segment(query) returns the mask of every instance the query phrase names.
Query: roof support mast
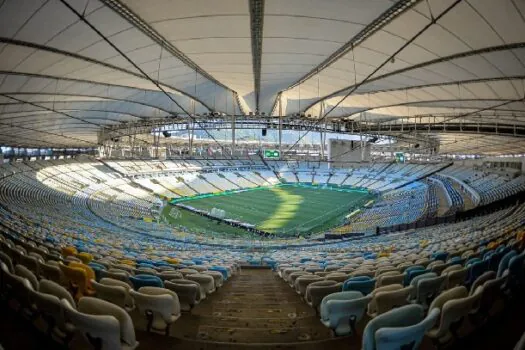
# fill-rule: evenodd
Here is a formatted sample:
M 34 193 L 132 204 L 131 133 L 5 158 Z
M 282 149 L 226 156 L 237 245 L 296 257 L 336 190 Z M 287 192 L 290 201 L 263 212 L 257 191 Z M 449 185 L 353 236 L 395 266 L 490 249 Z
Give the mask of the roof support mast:
M 256 114 L 259 114 L 260 98 L 260 86 L 261 70 L 262 50 L 263 32 L 264 10 L 264 0 L 250 0 L 249 5 L 250 12 L 251 34 L 252 58 L 254 81 L 254 91 L 256 106 Z

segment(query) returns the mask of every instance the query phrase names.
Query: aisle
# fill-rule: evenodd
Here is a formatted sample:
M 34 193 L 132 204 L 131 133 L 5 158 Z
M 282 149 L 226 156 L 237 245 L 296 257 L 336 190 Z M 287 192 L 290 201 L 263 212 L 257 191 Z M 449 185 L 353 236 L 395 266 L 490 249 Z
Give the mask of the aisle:
M 306 305 L 294 291 L 268 269 L 244 269 L 241 274 L 229 281 L 220 289 L 194 308 L 191 315 L 185 315 L 177 322 L 179 326 L 173 335 L 179 337 L 217 342 L 240 343 L 290 343 L 331 338 L 331 332 L 321 324 L 313 309 Z

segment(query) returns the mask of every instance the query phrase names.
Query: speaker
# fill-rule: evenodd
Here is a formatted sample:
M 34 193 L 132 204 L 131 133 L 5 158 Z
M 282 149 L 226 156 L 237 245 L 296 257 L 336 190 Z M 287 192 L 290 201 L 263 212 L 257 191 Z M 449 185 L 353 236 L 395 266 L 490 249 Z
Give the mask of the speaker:
M 263 137 L 266 136 L 267 136 L 267 129 L 265 128 L 261 130 L 261 132 Z
M 167 131 L 163 131 L 162 133 L 164 137 L 167 137 L 165 138 L 171 137 L 171 133 Z

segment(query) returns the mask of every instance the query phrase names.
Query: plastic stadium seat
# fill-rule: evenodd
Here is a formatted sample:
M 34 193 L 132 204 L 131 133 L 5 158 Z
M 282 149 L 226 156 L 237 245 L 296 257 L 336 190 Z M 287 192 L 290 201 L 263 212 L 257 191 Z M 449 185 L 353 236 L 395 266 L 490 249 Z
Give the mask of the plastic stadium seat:
M 40 273 L 39 270 L 39 266 L 42 261 L 43 263 L 43 260 L 38 258 L 34 256 L 26 255 L 24 255 L 20 257 L 20 264 L 24 266 L 34 273 L 37 277 Z
M 80 298 L 77 311 L 66 300 L 62 300 L 66 316 L 72 323 L 75 326 L 76 330 L 89 335 L 88 339 L 99 340 L 101 345 L 99 349 L 122 349 L 128 350 L 135 349 L 139 344 L 136 340 L 133 324 L 129 315 L 122 309 L 117 306 L 103 300 L 87 297 Z
M 224 267 L 218 266 L 213 266 L 208 268 L 209 271 L 217 271 L 222 273 L 223 275 L 224 280 L 226 281 L 229 277 L 228 269 Z
M 404 283 L 402 283 L 406 286 L 410 285 L 411 280 L 415 277 L 421 274 L 428 272 L 423 266 L 419 265 L 414 265 L 405 269 L 404 273 L 405 275 Z
M 130 290 L 130 293 L 133 298 L 138 309 L 148 320 L 147 330 L 150 331 L 152 329 L 164 331 L 167 336 L 169 333 L 169 326 L 180 317 L 180 306 L 178 297 L 176 293 L 168 289 L 156 287 L 141 287 L 138 291 Z
M 59 299 L 64 299 L 68 301 L 71 305 L 75 305 L 75 302 L 72 296 L 65 288 L 58 284 L 53 281 L 44 279 L 39 282 L 39 287 L 38 291 L 42 293 L 56 296 Z
M 489 267 L 489 262 L 488 260 L 484 260 L 482 261 L 478 261 L 473 263 L 469 266 L 468 277 L 466 283 L 467 285 L 471 285 L 477 279 L 487 271 Z
M 90 287 L 90 279 L 85 269 L 80 267 L 73 267 L 59 264 L 59 266 L 69 287 L 74 294 L 75 292 L 75 299 L 78 300 L 85 295 L 91 295 L 95 293 Z
M 442 252 L 437 252 L 432 254 L 430 258 L 436 261 L 441 261 L 445 262 L 449 254 L 450 253 L 446 252 L 440 251 Z
M 92 254 L 86 252 L 82 252 L 77 254 L 76 253 L 76 257 L 80 259 L 82 263 L 86 264 L 86 265 L 90 263 L 94 258 Z
M 418 281 L 416 287 L 416 295 L 415 302 L 421 305 L 426 309 L 436 296 L 444 289 L 446 281 L 446 276 L 437 276 L 435 277 L 425 278 Z
M 359 276 L 357 277 L 353 277 L 346 280 L 343 284 L 343 291 L 356 291 L 360 292 L 364 295 L 370 294 L 375 288 L 376 280 L 372 278 L 365 276 Z
M 128 311 L 133 310 L 133 302 L 131 298 L 129 293 L 130 287 L 126 283 L 116 280 L 112 280 L 108 285 L 108 279 L 104 279 L 104 283 L 99 283 L 95 281 L 92 281 L 92 285 L 96 293 L 96 297 L 109 302 L 118 306 Z M 122 283 L 120 286 L 118 282 Z M 126 284 L 127 288 L 124 286 Z
M 8 256 L 5 252 L 1 251 L 0 252 L 0 261 L 4 263 L 7 267 L 10 272 L 14 273 L 14 265 L 12 260 L 10 256 Z
M 367 311 L 368 315 L 372 315 L 377 314 L 377 308 L 376 297 L 378 293 L 386 291 L 386 292 L 400 290 L 404 287 L 400 284 L 389 284 L 391 285 L 382 286 L 375 289 L 369 295 L 373 298 L 369 302 Z
M 214 280 L 214 284 L 216 288 L 220 288 L 223 284 L 224 282 L 224 278 L 222 273 L 218 271 L 204 271 L 200 273 L 202 274 L 212 276 Z
M 158 276 L 159 277 L 163 280 L 183 279 L 183 275 L 180 272 L 176 271 L 166 270 L 161 272 L 160 272 Z
M 66 256 L 75 255 L 77 253 L 77 249 L 75 247 L 69 246 L 68 247 L 64 247 L 61 249 L 61 253 L 64 258 L 68 257 Z
M 317 275 L 313 275 L 309 274 L 310 275 L 303 275 L 299 277 L 295 280 L 295 289 L 298 294 L 304 297 L 306 294 L 306 290 L 309 284 L 319 281 L 323 281 L 323 278 Z
M 404 280 L 405 276 L 404 274 L 394 271 L 390 271 L 390 272 L 383 273 L 383 274 L 377 277 L 376 287 L 379 287 L 394 284 L 402 284 Z
M 33 272 L 31 271 L 26 267 L 22 265 L 16 265 L 15 268 L 15 274 L 21 277 L 26 279 L 30 282 L 32 287 L 34 290 L 38 290 L 39 283 L 37 278 Z
M 507 253 L 502 257 L 498 266 L 497 275 L 498 278 L 503 276 L 503 274 L 507 268 L 511 258 L 518 255 L 518 253 L 514 250 L 513 250 Z
M 87 265 L 94 271 L 96 280 L 98 281 L 102 278 L 102 274 L 101 271 L 103 271 L 107 270 L 105 266 L 98 263 L 91 262 Z
M 45 320 L 47 328 L 46 333 L 50 336 L 54 336 L 60 339 L 66 345 L 73 336 L 74 326 L 70 323 L 65 321 L 64 306 L 61 301 L 57 296 L 36 291 L 31 291 L 31 298 L 36 308 L 39 315 Z M 76 307 L 73 303 L 72 308 Z
M 512 257 L 509 261 L 508 268 L 507 281 L 506 286 L 513 291 L 518 290 L 518 288 L 523 286 L 525 278 L 524 261 L 525 263 L 525 249 L 521 254 Z
M 439 317 L 440 312 L 438 309 L 434 309 L 420 322 L 414 325 L 405 327 L 384 327 L 379 329 L 375 334 L 376 348 L 379 349 L 390 349 L 397 348 L 401 349 L 409 347 L 416 349 L 418 348 L 426 332 L 433 327 Z
M 320 307 L 321 322 L 327 327 L 332 329 L 336 335 L 340 336 L 352 334 L 356 333 L 356 325 L 362 318 L 365 313 L 368 304 L 371 299 L 371 295 L 363 296 L 360 292 L 352 291 L 346 292 L 338 292 L 327 295 L 322 300 Z
M 69 267 L 75 268 L 79 268 L 84 270 L 88 279 L 88 288 L 90 288 L 90 281 L 96 278 L 96 276 L 94 270 L 89 266 L 83 263 L 79 262 L 70 262 L 69 265 Z
M 344 273 L 340 272 L 332 272 L 325 276 L 326 281 L 327 280 L 332 280 L 338 282 L 344 282 L 348 279 L 348 275 Z
M 130 277 L 129 273 L 123 270 L 117 271 L 114 269 L 110 270 L 100 270 L 99 272 L 101 279 L 105 278 L 109 278 L 119 280 L 124 282 L 132 286 L 132 284 L 129 278 Z
M 380 291 L 374 294 L 375 305 L 376 309 L 375 313 L 370 314 L 371 317 L 375 317 L 386 312 L 398 307 L 405 305 L 409 303 L 409 297 L 411 293 L 414 288 L 413 286 L 409 286 L 404 288 L 395 290 L 385 291 Z
M 319 311 L 319 307 L 323 298 L 327 295 L 337 292 L 341 292 L 342 283 L 328 280 L 314 282 L 308 285 L 306 289 L 305 300 L 307 303 L 309 305 L 317 311 Z
M 143 287 L 149 286 L 154 287 L 160 287 L 162 288 L 164 286 L 162 281 L 159 277 L 151 275 L 144 274 L 140 274 L 138 275 L 129 277 L 134 289 L 137 290 Z
M 171 290 L 177 294 L 182 311 L 190 311 L 195 305 L 199 303 L 200 299 L 200 286 L 197 282 L 193 281 L 185 280 L 174 280 L 170 281 L 165 281 L 165 288 Z
M 312 275 L 311 273 L 304 271 L 297 271 L 288 275 L 288 281 L 287 281 L 292 288 L 295 284 L 295 281 L 298 277 L 308 275 Z
M 456 323 L 471 312 L 474 305 L 479 299 L 481 297 L 482 287 L 477 289 L 473 295 L 469 296 L 467 290 L 464 286 L 459 286 L 446 291 L 439 295 L 431 304 L 429 310 L 436 308 L 441 310 L 440 322 L 433 328 L 426 333 L 437 344 L 441 344 L 446 343 L 452 340 L 453 334 L 451 330 L 451 326 Z
M 378 350 L 401 349 L 417 349 L 421 341 L 425 334 L 425 331 L 432 327 L 439 315 L 439 310 L 432 312 L 424 319 L 424 309 L 419 305 L 406 305 L 385 313 L 369 321 L 364 330 L 362 341 L 362 350 Z
M 201 288 L 201 299 L 205 299 L 207 294 L 211 294 L 211 293 L 215 292 L 216 288 L 215 287 L 215 282 L 213 277 L 208 275 L 196 273 L 198 274 L 195 274 L 186 275 L 185 278 L 192 281 L 198 282 Z

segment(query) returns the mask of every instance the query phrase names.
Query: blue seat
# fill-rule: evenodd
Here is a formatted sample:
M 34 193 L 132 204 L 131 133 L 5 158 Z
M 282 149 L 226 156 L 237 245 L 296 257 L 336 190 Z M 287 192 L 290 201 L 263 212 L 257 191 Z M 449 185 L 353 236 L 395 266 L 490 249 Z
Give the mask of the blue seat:
M 410 285 L 411 281 L 416 277 L 427 273 L 431 271 L 430 270 L 424 269 L 415 269 L 417 270 L 412 270 L 408 273 L 405 275 L 405 279 L 404 283 L 406 283 L 405 286 L 406 286 Z
M 404 272 L 405 276 L 404 281 L 404 286 L 408 286 L 409 285 L 411 280 L 416 276 L 417 276 L 416 272 L 419 271 L 423 271 L 427 272 L 425 268 L 421 265 L 414 265 L 407 268 L 406 268 Z
M 465 262 L 465 267 L 468 267 L 474 264 L 482 261 L 481 259 L 476 257 L 477 258 L 472 258 L 468 259 L 466 263 Z
M 525 275 L 524 267 L 525 255 L 525 250 L 520 254 L 512 257 L 509 262 L 508 266 L 509 274 L 507 280 L 507 284 L 511 289 L 515 289 L 523 284 Z
M 462 266 L 465 260 L 465 259 L 458 256 L 451 258 L 447 263 L 450 265 L 457 264 L 461 264 Z
M 106 267 L 103 265 L 97 263 L 91 262 L 87 265 L 90 266 L 92 268 L 95 274 L 96 281 L 99 281 L 102 277 L 101 271 L 106 270 Z
M 421 342 L 426 332 L 434 326 L 440 314 L 440 310 L 435 308 L 429 312 L 426 318 L 424 318 L 425 313 L 424 309 L 421 305 L 413 304 L 396 308 L 380 315 L 369 321 L 364 330 L 362 341 L 362 350 L 413 349 L 418 349 Z
M 475 280 L 489 269 L 489 260 L 484 260 L 482 261 L 474 262 L 474 263 L 470 265 L 467 282 L 465 283 L 468 285 L 472 284 Z
M 431 260 L 440 260 L 445 262 L 448 256 L 448 252 L 436 252 L 431 255 Z
M 320 306 L 320 310 L 321 322 L 327 327 L 332 329 L 336 335 L 341 336 L 348 335 L 356 333 L 356 324 L 361 320 L 372 297 L 371 295 L 363 296 L 359 291 L 347 291 L 345 292 L 338 292 L 330 294 L 324 297 Z
M 517 255 L 517 252 L 514 250 L 510 250 L 512 251 L 507 252 L 502 258 L 498 266 L 497 276 L 498 278 L 503 276 L 504 271 L 508 268 L 508 264 L 509 264 L 511 258 Z
M 207 269 L 211 271 L 217 271 L 222 273 L 224 280 L 227 280 L 228 278 L 228 272 L 227 268 L 218 266 L 213 266 Z
M 376 281 L 375 279 L 365 276 L 360 276 L 358 277 L 350 278 L 344 282 L 343 286 L 342 291 L 356 291 L 360 292 L 364 295 L 370 294 L 374 290 Z
M 164 286 L 163 281 L 157 276 L 142 274 L 141 274 L 134 276 L 130 276 L 129 278 L 135 290 L 137 290 L 142 287 L 147 286 L 159 287 L 163 288 Z
M 137 268 L 148 268 L 155 269 L 156 266 L 154 264 L 146 263 L 141 263 L 137 265 Z

